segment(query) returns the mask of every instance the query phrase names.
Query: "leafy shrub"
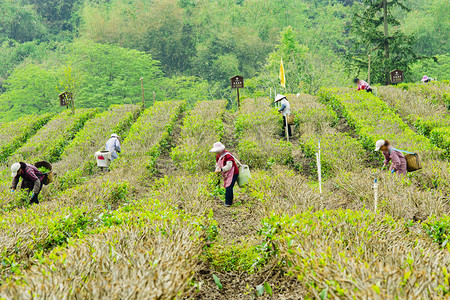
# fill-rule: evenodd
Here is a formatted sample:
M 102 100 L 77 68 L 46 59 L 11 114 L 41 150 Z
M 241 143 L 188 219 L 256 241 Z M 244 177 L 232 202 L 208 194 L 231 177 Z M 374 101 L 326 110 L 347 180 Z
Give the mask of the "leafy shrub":
M 300 145 L 302 152 L 314 162 L 316 161 L 316 155 L 319 141 L 321 145 L 321 154 L 322 170 L 323 176 L 328 177 L 334 175 L 343 169 L 348 170 L 358 170 L 364 167 L 364 161 L 367 156 L 366 152 L 358 141 L 349 135 L 351 134 L 339 132 L 335 127 L 338 121 L 337 114 L 333 111 L 331 107 L 321 104 L 315 96 L 303 95 L 299 97 L 291 96 L 291 109 L 296 116 L 295 118 L 300 132 Z M 312 167 L 317 171 L 317 166 L 315 162 Z
M 251 245 L 244 244 L 234 245 L 230 245 L 214 244 L 207 252 L 207 258 L 218 271 L 227 272 L 235 271 L 252 273 L 256 271 L 258 266 L 264 264 L 264 257 L 261 255 L 259 246 Z
M 292 145 L 288 142 L 277 139 L 283 127 L 283 122 L 281 117 L 276 110 L 270 107 L 270 101 L 266 99 L 247 99 L 242 102 L 242 107 L 238 116 L 235 122 L 235 126 L 236 134 L 239 140 L 237 148 L 239 154 L 242 162 L 254 168 L 267 168 L 275 164 L 289 164 L 293 163 L 292 152 Z
M 379 88 L 379 93 L 382 97 L 384 101 L 394 107 L 396 110 L 402 117 L 415 126 L 420 133 L 430 138 L 431 141 L 437 146 L 448 151 L 449 147 L 448 147 L 450 139 L 450 114 L 444 106 L 431 101 L 423 95 L 414 92 L 402 91 L 400 89 L 392 87 Z M 430 134 L 434 131 L 433 135 Z
M 435 81 L 424 84 L 425 83 L 410 83 L 406 84 L 404 83 L 397 86 L 399 89 L 406 90 L 425 97 L 434 103 L 446 106 L 446 107 L 450 107 L 450 85 L 449 81 Z
M 329 103 L 335 108 L 341 112 L 343 116 L 356 131 L 360 136 L 361 141 L 366 149 L 372 151 L 376 140 L 381 139 L 386 139 L 392 141 L 396 147 L 413 152 L 417 152 L 423 156 L 434 157 L 438 156 L 443 151 L 432 144 L 429 140 L 422 136 L 415 133 L 402 121 L 400 117 L 393 112 L 385 103 L 375 96 L 370 93 L 362 92 L 356 92 L 339 95 L 334 95 L 333 90 L 322 90 L 320 94 L 322 101 Z
M 98 150 L 102 148 L 112 133 L 116 133 L 120 135 L 123 140 L 126 136 L 127 131 L 136 118 L 140 111 L 140 107 L 135 105 L 112 105 L 110 109 L 97 115 L 85 123 L 83 129 L 79 131 L 73 140 L 64 150 L 61 156 L 61 161 L 54 166 L 59 175 L 58 180 L 62 178 L 66 171 L 80 169 L 78 173 L 86 175 L 90 169 L 90 165 L 94 162 L 94 153 Z
M 380 216 L 368 211 L 337 210 L 312 212 L 308 211 L 291 217 L 273 215 L 263 220 L 262 235 L 272 243 L 272 255 L 276 255 L 283 260 L 290 274 L 295 277 L 314 295 L 322 294 L 325 289 L 330 294 L 345 298 L 378 297 L 391 297 L 408 298 L 413 296 L 422 297 L 440 298 L 449 292 L 446 266 L 450 261 L 449 252 L 437 249 L 431 242 L 410 230 L 402 221 L 395 222 L 390 216 Z M 432 278 L 423 274 L 435 274 Z
M 0 161 L 4 161 L 17 149 L 28 140 L 28 138 L 32 136 L 43 126 L 50 120 L 53 115 L 51 114 L 45 114 L 40 116 L 31 116 L 23 117 L 17 120 L 12 122 L 2 123 L 0 126 Z
M 447 247 L 447 245 L 450 240 L 450 217 L 446 215 L 439 217 L 434 216 L 422 223 L 422 225 L 426 233 L 431 237 L 433 241 L 439 244 L 443 247 Z M 449 249 L 450 251 L 450 246 Z
M 224 130 L 222 118 L 225 111 L 226 101 L 221 100 L 209 101 L 198 102 L 192 110 L 185 117 L 183 126 L 181 130 L 181 140 L 179 145 L 172 149 L 171 154 L 172 160 L 179 166 L 186 170 L 198 172 L 202 170 L 210 170 L 214 164 L 212 156 L 209 150 L 214 142 L 220 141 L 224 134 Z
M 83 127 L 85 122 L 93 116 L 98 111 L 95 109 L 78 109 L 74 115 L 68 110 L 61 113 L 55 117 L 21 147 L 12 155 L 8 161 L 12 163 L 18 161 L 29 161 L 33 163 L 40 160 L 46 160 L 50 162 L 58 161 L 65 148 L 75 136 L 78 131 Z

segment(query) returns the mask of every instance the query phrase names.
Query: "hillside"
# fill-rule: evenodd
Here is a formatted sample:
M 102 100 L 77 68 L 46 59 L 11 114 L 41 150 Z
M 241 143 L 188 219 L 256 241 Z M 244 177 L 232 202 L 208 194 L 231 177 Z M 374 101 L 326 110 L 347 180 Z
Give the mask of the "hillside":
M 46 0 L 0 0 L 0 249 L 0 299 L 224 299 L 447 299 L 450 295 L 450 50 L 449 6 L 447 0 L 313 0 Z M 52 164 L 55 181 L 43 187 L 37 204 L 29 203 L 35 193 L 11 186 L 11 167 L 17 162 L 35 163 L 44 160 Z M 423 168 L 403 175 L 383 169 L 384 156 L 374 148 L 378 140 L 388 140 L 395 148 L 417 153 Z M 209 151 L 218 140 L 253 174 L 247 185 L 224 188 L 225 164 L 215 168 L 215 155 Z M 113 132 L 120 136 L 121 151 L 107 170 L 98 168 L 94 153 L 103 148 Z M 293 137 L 283 134 L 285 122 L 272 98 L 286 94 L 293 117 Z M 230 76 L 244 75 L 245 88 L 236 91 L 230 87 Z M 404 72 L 403 83 L 393 82 L 388 73 L 397 68 Z M 60 107 L 59 94 L 69 92 L 74 100 Z M 372 92 L 359 91 L 361 80 L 369 81 Z M 426 83 L 420 80 L 426 75 L 433 79 Z
M 376 2 L 370 1 L 311 1 L 289 0 L 278 1 L 182 0 L 131 1 L 117 0 L 109 1 L 73 0 L 59 1 L 1 0 L 0 29 L 0 121 L 11 121 L 21 116 L 59 111 L 57 95 L 66 90 L 71 90 L 76 97 L 76 107 L 105 109 L 114 104 L 135 104 L 141 101 L 140 77 L 144 77 L 145 98 L 148 104 L 154 99 L 185 100 L 192 103 L 198 100 L 228 99 L 230 106 L 235 105 L 235 92 L 229 88 L 228 79 L 238 73 L 247 79 L 246 97 L 258 97 L 278 88 L 277 81 L 280 58 L 284 59 L 287 72 L 287 92 L 316 94 L 321 87 L 349 86 L 355 76 L 367 77 L 368 55 L 372 56 L 372 83 L 384 83 L 382 73 L 385 64 L 391 70 L 399 68 L 405 71 L 406 82 L 417 82 L 425 75 L 442 80 L 449 80 L 449 29 L 447 19 L 449 8 L 445 0 L 395 0 L 389 6 L 389 28 L 393 43 L 390 61 L 386 64 L 377 40 L 381 32 L 380 19 L 374 20 L 377 25 L 374 32 L 359 32 L 358 25 L 364 23 L 359 14 Z
M 323 89 L 318 96 L 302 95 L 289 97 L 296 118 L 293 138 L 288 143 L 280 134 L 282 120 L 267 98 L 244 99 L 240 111 L 226 110 L 226 101 L 200 101 L 191 107 L 180 101 L 161 101 L 144 110 L 132 105 L 114 106 L 107 111 L 81 110 L 74 116 L 64 113 L 45 117 L 39 124 L 33 119 L 22 120 L 34 133 L 26 137 L 19 131 L 14 135 L 6 124 L 0 129 L 0 135 L 10 137 L 6 144 L 16 141 L 15 148 L 1 154 L 10 163 L 23 156 L 37 160 L 54 151 L 37 145 L 56 145 L 53 133 L 65 128 L 71 135 L 52 158 L 57 174 L 56 181 L 45 188 L 40 204 L 30 206 L 22 194 L 8 194 L 9 175 L 8 164 L 2 166 L 1 226 L 3 267 L 0 294 L 7 298 L 25 298 L 29 295 L 71 299 L 76 297 L 120 299 L 126 297 L 144 299 L 250 299 L 260 294 L 261 298 L 296 299 L 304 297 L 328 298 L 397 297 L 401 299 L 418 298 L 442 298 L 449 292 L 447 268 L 450 258 L 448 246 L 450 179 L 447 112 L 449 84 L 409 85 L 378 88 L 379 97 L 346 89 Z M 253 177 L 247 186 L 236 191 L 236 204 L 230 208 L 223 207 L 224 189 L 213 170 L 214 158 L 208 151 L 216 140 L 222 140 L 242 162 L 250 165 Z M 419 152 L 424 168 L 403 178 L 380 171 L 381 157 L 372 151 L 374 142 L 382 137 L 389 138 L 395 146 Z M 120 157 L 106 174 L 97 169 L 92 155 L 106 140 L 110 131 L 104 119 L 114 119 L 115 128 L 124 138 Z M 319 193 L 315 155 L 320 140 L 324 193 Z M 375 177 L 380 182 L 378 207 L 375 212 L 372 185 Z M 415 104 L 414 115 L 408 109 L 407 100 Z

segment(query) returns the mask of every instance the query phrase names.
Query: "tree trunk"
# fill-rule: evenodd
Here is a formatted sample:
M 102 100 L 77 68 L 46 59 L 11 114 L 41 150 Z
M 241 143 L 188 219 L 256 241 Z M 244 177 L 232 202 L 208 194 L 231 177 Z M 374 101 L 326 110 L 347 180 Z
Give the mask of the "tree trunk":
M 384 53 L 385 61 L 384 66 L 385 66 L 384 70 L 385 76 L 385 85 L 389 85 L 390 80 L 389 79 L 389 71 L 387 68 L 387 63 L 389 59 L 389 43 L 388 38 L 389 34 L 388 29 L 388 19 L 387 4 L 387 0 L 383 0 L 383 4 L 384 24 L 384 35 L 385 39 L 384 46 Z

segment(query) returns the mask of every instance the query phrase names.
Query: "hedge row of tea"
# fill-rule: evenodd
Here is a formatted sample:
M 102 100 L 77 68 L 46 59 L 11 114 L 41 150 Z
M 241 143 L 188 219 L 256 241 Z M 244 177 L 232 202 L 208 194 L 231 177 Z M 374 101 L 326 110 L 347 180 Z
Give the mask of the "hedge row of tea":
M 247 164 L 254 168 L 267 168 L 276 163 L 281 164 L 288 164 L 293 162 L 292 155 L 292 144 L 281 140 L 281 130 L 283 126 L 283 122 L 281 117 L 275 109 L 271 107 L 271 101 L 263 98 L 247 99 L 243 101 L 239 114 L 235 122 L 236 137 L 238 141 L 237 151 L 243 163 Z

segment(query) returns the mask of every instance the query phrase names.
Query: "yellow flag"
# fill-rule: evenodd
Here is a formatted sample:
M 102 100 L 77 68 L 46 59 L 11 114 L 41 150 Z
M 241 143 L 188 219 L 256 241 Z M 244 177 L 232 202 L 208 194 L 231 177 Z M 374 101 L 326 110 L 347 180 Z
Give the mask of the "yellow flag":
M 279 76 L 281 81 L 281 86 L 285 88 L 286 88 L 286 81 L 284 67 L 282 58 L 281 57 L 280 72 Z

